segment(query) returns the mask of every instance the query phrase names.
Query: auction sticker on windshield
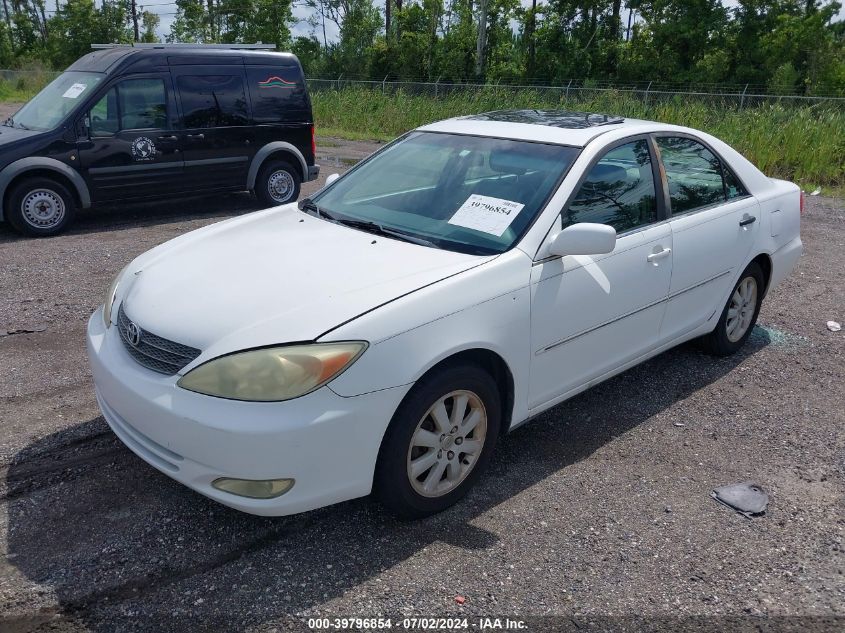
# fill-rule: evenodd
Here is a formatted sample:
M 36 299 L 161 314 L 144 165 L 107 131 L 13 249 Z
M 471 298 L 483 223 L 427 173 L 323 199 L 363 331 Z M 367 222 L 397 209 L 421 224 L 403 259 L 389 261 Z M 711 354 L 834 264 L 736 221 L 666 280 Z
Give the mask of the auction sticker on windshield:
M 67 89 L 62 96 L 66 98 L 76 99 L 87 87 L 87 85 L 82 83 L 75 83 Z
M 500 238 L 523 208 L 523 204 L 512 201 L 476 194 L 472 194 L 455 213 L 447 223 L 483 232 Z

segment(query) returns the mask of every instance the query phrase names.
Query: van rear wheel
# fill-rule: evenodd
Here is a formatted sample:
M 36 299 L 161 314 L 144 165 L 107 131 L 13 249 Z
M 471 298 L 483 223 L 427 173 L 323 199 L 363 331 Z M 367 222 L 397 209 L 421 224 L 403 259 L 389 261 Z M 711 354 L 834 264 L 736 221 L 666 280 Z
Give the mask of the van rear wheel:
M 55 180 L 43 177 L 25 179 L 14 186 L 9 195 L 6 217 L 12 226 L 22 234 L 37 237 L 49 236 L 61 233 L 71 221 L 76 209 L 75 199 L 66 186 Z
M 296 201 L 299 196 L 301 184 L 301 178 L 298 171 L 287 161 L 272 160 L 261 167 L 255 187 L 255 192 L 259 200 L 269 207 L 281 205 Z

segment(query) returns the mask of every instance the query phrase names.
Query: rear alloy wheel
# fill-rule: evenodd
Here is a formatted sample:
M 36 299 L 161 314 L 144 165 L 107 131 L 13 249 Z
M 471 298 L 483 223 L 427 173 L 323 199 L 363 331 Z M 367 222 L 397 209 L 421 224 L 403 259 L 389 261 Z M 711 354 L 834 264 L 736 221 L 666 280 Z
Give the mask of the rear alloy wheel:
M 765 281 L 762 270 L 756 262 L 752 262 L 743 272 L 733 290 L 724 308 L 716 328 L 700 340 L 705 350 L 715 355 L 724 356 L 732 354 L 739 350 L 749 337 L 757 320 L 761 304 Z
M 14 228 L 25 235 L 36 236 L 48 236 L 57 234 L 63 231 L 71 220 L 75 210 L 75 201 L 69 190 L 59 182 L 46 178 L 31 178 L 23 181 L 13 188 L 9 196 L 8 219 Z
M 262 167 L 255 186 L 255 192 L 260 201 L 268 206 L 277 206 L 296 201 L 300 194 L 301 179 L 299 173 L 292 165 L 285 161 L 271 161 Z
M 376 470 L 374 486 L 377 496 L 387 508 L 403 518 L 420 518 L 446 509 L 465 495 L 489 463 L 499 431 L 501 416 L 501 406 L 496 383 L 486 372 L 476 366 L 465 365 L 447 369 L 418 383 L 399 407 L 384 437 Z

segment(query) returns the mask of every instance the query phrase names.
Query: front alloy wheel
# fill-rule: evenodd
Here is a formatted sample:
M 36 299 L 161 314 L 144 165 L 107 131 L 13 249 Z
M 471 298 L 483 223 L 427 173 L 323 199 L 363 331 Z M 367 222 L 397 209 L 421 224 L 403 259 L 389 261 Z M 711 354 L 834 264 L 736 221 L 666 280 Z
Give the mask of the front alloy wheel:
M 501 401 L 497 385 L 489 373 L 476 365 L 460 365 L 438 371 L 421 379 L 405 398 L 394 415 L 382 441 L 374 481 L 374 491 L 385 507 L 404 518 L 420 518 L 446 509 L 466 494 L 489 463 L 501 424 Z
M 449 493 L 462 483 L 478 462 L 486 440 L 487 414 L 483 404 L 477 394 L 469 391 L 459 390 L 446 395 L 435 402 L 421 419 L 412 439 L 407 458 L 407 471 L 409 480 L 416 493 L 426 497 L 439 497 Z

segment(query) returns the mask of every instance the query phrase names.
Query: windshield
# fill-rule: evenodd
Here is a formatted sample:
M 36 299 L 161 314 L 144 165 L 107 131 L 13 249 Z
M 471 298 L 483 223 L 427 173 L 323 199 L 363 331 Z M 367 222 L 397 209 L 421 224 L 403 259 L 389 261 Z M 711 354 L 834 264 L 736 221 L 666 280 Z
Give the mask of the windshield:
M 491 254 L 504 252 L 513 246 L 532 223 L 577 155 L 578 149 L 559 145 L 450 134 L 413 132 L 354 169 L 325 191 L 314 197 L 314 201 L 325 214 L 340 221 L 350 221 L 358 228 L 386 229 L 441 248 L 476 254 Z
M 24 129 L 44 131 L 53 129 L 81 102 L 93 92 L 98 83 L 104 79 L 105 75 L 98 73 L 74 71 L 70 71 L 62 74 L 49 84 L 14 115 L 7 124 Z

